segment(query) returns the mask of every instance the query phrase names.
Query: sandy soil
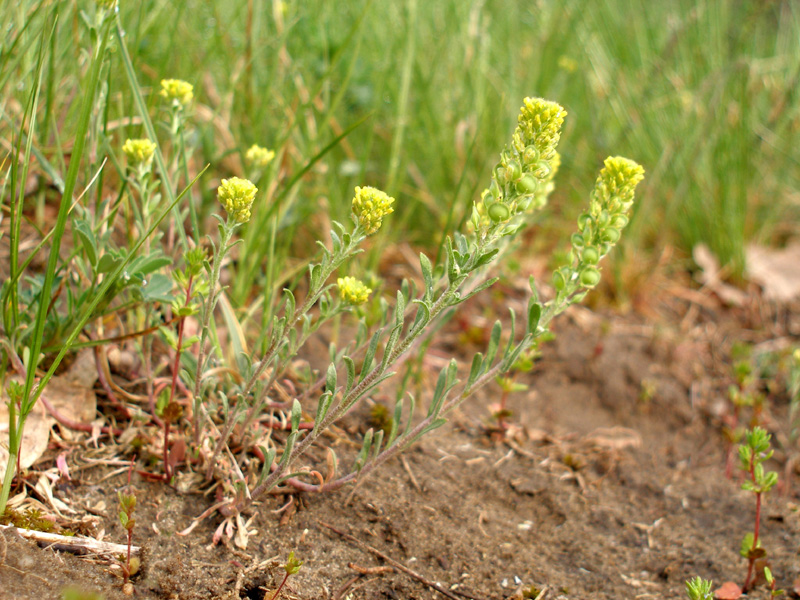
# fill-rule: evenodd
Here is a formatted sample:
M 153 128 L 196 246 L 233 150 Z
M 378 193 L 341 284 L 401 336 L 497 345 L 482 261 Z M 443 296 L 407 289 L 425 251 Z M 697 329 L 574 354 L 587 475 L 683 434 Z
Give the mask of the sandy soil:
M 462 409 L 449 425 L 422 440 L 402 461 L 396 460 L 351 492 L 270 497 L 247 516 L 254 531 L 245 550 L 209 543 L 220 518 L 209 517 L 187 537 L 176 535 L 215 500 L 198 493 L 182 493 L 134 475 L 133 484 L 139 501 L 134 542 L 144 547 L 141 571 L 134 577 L 136 597 L 152 599 L 271 598 L 282 577 L 281 565 L 291 549 L 305 562 L 301 572 L 292 578 L 280 597 L 310 599 L 429 599 L 446 597 L 407 573 L 387 568 L 388 562 L 362 546 L 366 544 L 461 598 L 498 599 L 531 597 L 553 599 L 684 598 L 684 581 L 693 576 L 743 582 L 747 562 L 738 555 L 742 536 L 753 526 L 753 495 L 741 490 L 738 473 L 731 481 L 723 475 L 727 446 L 721 432 L 727 387 L 732 381 L 728 354 L 734 340 L 768 344 L 796 343 L 800 330 L 789 309 L 752 308 L 729 312 L 710 301 L 705 307 L 674 298 L 655 318 L 600 316 L 579 307 L 555 324 L 556 339 L 548 344 L 536 369 L 520 378 L 531 390 L 510 396 L 514 434 L 502 440 L 487 434 L 488 405 L 498 399 L 496 386 Z M 0 535 L 0 597 L 10 599 L 57 598 L 68 583 L 101 592 L 108 599 L 126 597 L 108 562 L 36 546 L 8 532 Z M 69 459 L 74 480 L 55 491 L 79 513 L 93 517 L 95 534 L 102 529 L 107 540 L 124 542 L 124 533 L 116 518 L 116 493 L 125 483 L 126 473 L 116 467 L 86 467 L 85 454 L 75 450 Z M 797 557 L 800 533 L 796 482 L 768 495 L 762 526 L 763 543 L 780 587 L 789 589 L 800 573 Z M 773 389 L 761 420 L 785 441 L 787 397 Z M 798 448 L 779 444 L 771 468 L 784 472 Z M 367 410 L 350 415 L 344 429 L 356 437 L 369 426 Z M 763 584 L 746 597 L 769 598 Z M 362 547 L 326 527 L 323 523 L 357 538 Z M 52 467 L 54 455 L 49 455 L 33 469 Z M 450 341 L 455 346 L 461 333 L 452 330 Z

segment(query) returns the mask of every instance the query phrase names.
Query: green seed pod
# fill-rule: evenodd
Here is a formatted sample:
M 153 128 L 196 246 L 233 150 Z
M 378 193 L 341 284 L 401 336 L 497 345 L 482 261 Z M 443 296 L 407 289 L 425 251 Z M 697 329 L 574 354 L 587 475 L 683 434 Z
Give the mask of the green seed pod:
M 599 228 L 605 228 L 609 224 L 610 220 L 610 213 L 606 210 L 602 210 L 597 217 L 597 223 Z
M 623 203 L 623 199 L 618 195 L 613 195 L 608 201 L 607 205 L 610 210 L 615 212 L 619 210 Z
M 583 286 L 588 288 L 592 288 L 596 286 L 599 282 L 601 277 L 598 268 L 591 266 L 593 267 L 587 267 L 581 271 L 580 276 L 580 281 Z
M 583 250 L 582 257 L 583 262 L 590 265 L 594 265 L 598 263 L 600 258 L 600 255 L 596 247 L 588 246 Z
M 509 181 L 516 181 L 520 178 L 522 174 L 522 170 L 519 162 L 515 160 L 510 160 L 506 168 L 506 176 Z
M 553 274 L 553 284 L 556 290 L 560 292 L 564 290 L 566 286 L 566 279 L 563 274 L 561 270 L 556 270 Z
M 499 163 L 494 170 L 494 178 L 501 187 L 507 183 L 506 173 L 506 169 Z
M 574 247 L 579 249 L 584 247 L 585 243 L 584 237 L 579 233 L 573 233 L 571 237 L 571 242 Z
M 499 201 L 502 197 L 502 192 L 497 182 L 492 180 L 490 184 L 489 190 L 491 197 L 494 201 Z
M 587 225 L 591 226 L 592 218 L 588 213 L 583 213 L 585 214 L 580 215 L 577 221 L 579 231 L 583 233 L 588 237 L 588 233 L 586 230 Z
M 612 244 L 616 243 L 621 237 L 621 233 L 619 230 L 612 227 L 607 227 L 603 232 L 603 240 Z
M 533 196 L 529 195 L 526 196 L 518 197 L 517 202 L 517 212 L 526 212 L 531 207 L 533 200 Z
M 529 175 L 524 176 L 518 181 L 517 181 L 515 186 L 517 191 L 521 194 L 532 194 L 536 193 L 537 187 L 537 182 L 535 178 Z
M 488 207 L 488 214 L 492 221 L 496 223 L 507 221 L 511 215 L 509 208 L 505 205 L 499 202 L 497 202 Z
M 526 166 L 536 163 L 540 160 L 540 153 L 536 146 L 532 145 L 525 148 L 523 155 L 523 161 Z
M 551 164 L 544 160 L 540 160 L 537 164 L 535 169 L 533 173 L 536 178 L 541 179 L 546 179 L 550 174 L 552 170 Z
M 613 227 L 620 230 L 624 228 L 629 223 L 629 219 L 627 215 L 623 214 L 618 214 L 611 218 L 610 225 Z

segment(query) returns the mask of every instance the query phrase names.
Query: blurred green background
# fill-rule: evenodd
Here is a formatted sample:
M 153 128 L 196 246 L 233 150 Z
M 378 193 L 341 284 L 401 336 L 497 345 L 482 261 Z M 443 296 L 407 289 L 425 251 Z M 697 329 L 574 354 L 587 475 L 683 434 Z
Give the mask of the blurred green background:
M 183 78 L 195 84 L 195 172 L 208 162 L 212 165 L 201 186 L 204 213 L 213 210 L 213 184 L 221 177 L 242 173 L 241 155 L 252 142 L 274 148 L 280 155 L 258 185 L 269 190 L 268 201 L 281 201 L 279 252 L 289 253 L 292 239 L 309 239 L 327 227 L 326 216 L 345 221 L 354 185 L 376 185 L 398 198 L 398 209 L 380 243 L 407 241 L 435 248 L 444 230 L 456 228 L 489 179 L 491 169 L 511 133 L 523 96 L 542 96 L 563 104 L 569 113 L 560 147 L 564 161 L 546 217 L 551 227 L 569 233 L 605 156 L 621 154 L 641 162 L 648 172 L 621 255 L 630 259 L 673 244 L 685 257 L 698 242 L 706 242 L 735 279 L 742 277 L 744 246 L 751 241 L 780 245 L 797 233 L 800 145 L 800 4 L 792 1 L 680 0 L 657 2 L 610 0 L 525 1 L 512 0 L 226 1 L 121 0 L 121 17 L 140 82 L 156 112 L 158 80 L 166 77 Z M 37 146 L 47 156 L 66 154 L 87 56 L 81 12 L 94 10 L 91 1 L 3 1 L 0 13 L 4 34 L 0 65 L 4 127 L 19 127 L 14 98 L 22 102 L 33 84 L 37 45 L 46 17 L 58 12 L 58 26 L 48 48 Z M 122 68 L 114 62 L 106 75 L 109 102 L 106 123 L 137 113 Z M 254 222 L 246 236 L 249 261 L 239 267 L 250 284 L 263 269 L 266 212 L 254 211 Z M 120 147 L 125 137 L 142 134 L 137 126 L 122 126 L 111 134 Z M 309 167 L 289 190 L 282 186 Z

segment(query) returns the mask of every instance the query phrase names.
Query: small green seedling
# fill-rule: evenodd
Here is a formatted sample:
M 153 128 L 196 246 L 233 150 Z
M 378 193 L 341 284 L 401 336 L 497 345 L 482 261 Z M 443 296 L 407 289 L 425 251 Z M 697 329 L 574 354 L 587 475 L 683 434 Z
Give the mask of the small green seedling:
M 277 600 L 283 588 L 290 576 L 296 574 L 302 566 L 303 562 L 295 558 L 294 551 L 291 551 L 283 567 L 285 571 L 285 575 L 280 585 L 270 600 Z
M 698 576 L 686 582 L 686 591 L 690 600 L 713 600 L 713 595 L 711 589 L 713 585 L 712 580 L 705 580 Z
M 135 520 L 133 515 L 136 505 L 136 496 L 132 493 L 125 493 L 118 491 L 119 507 L 119 519 L 121 524 L 127 533 L 127 556 L 120 559 L 120 565 L 123 571 L 124 579 L 124 588 L 127 594 L 132 593 L 132 589 L 128 590 L 130 577 L 134 575 L 138 572 L 140 565 L 140 561 L 138 557 L 131 557 L 132 535 L 135 524 Z M 129 472 L 128 490 L 130 490 L 130 470 Z M 131 472 L 133 466 L 133 461 L 131 464 Z
M 765 567 L 764 570 L 765 578 L 770 588 L 771 596 L 773 597 L 777 597 L 783 594 L 785 590 L 776 589 L 776 583 L 771 571 L 770 567 Z
M 739 446 L 740 468 L 750 476 L 742 485 L 742 489 L 753 492 L 756 497 L 756 503 L 755 520 L 753 533 L 749 533 L 743 538 L 740 553 L 743 557 L 748 559 L 748 569 L 746 578 L 741 590 L 746 593 L 754 581 L 754 567 L 757 560 L 765 558 L 767 554 L 759 539 L 762 496 L 768 492 L 778 481 L 778 476 L 776 472 L 765 472 L 763 464 L 774 454 L 770 447 L 771 436 L 762 427 L 755 427 L 752 431 L 748 431 L 745 435 L 745 442 Z

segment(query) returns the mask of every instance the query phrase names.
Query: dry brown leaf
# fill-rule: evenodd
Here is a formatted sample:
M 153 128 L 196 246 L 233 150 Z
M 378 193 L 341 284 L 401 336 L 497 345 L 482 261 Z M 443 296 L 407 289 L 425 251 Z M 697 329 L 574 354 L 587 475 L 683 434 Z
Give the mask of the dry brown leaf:
M 642 445 L 642 439 L 640 434 L 636 431 L 632 429 L 617 426 L 609 428 L 600 428 L 596 429 L 587 436 L 586 440 L 600 447 L 615 450 L 620 450 L 631 447 L 636 449 Z
M 786 302 L 800 297 L 800 243 L 794 243 L 782 249 L 767 248 L 753 245 L 746 248 L 746 263 L 748 275 L 752 281 L 762 286 L 766 298 L 777 301 Z
M 85 350 L 80 352 L 68 371 L 51 379 L 45 390 L 46 397 L 59 413 L 70 420 L 88 423 L 94 419 L 96 411 L 96 397 L 92 389 L 97 376 L 92 350 Z M 26 422 L 21 451 L 20 464 L 23 469 L 31 467 L 45 451 L 49 442 L 50 430 L 55 421 L 47 413 L 40 402 L 29 415 Z M 0 405 L 0 478 L 4 475 L 8 457 L 8 419 L 7 396 L 3 393 Z
M 742 590 L 735 582 L 727 582 L 714 592 L 714 597 L 718 600 L 738 600 L 742 595 Z
M 715 293 L 721 300 L 730 305 L 739 306 L 743 304 L 747 297 L 746 293 L 739 289 L 723 282 L 720 273 L 721 269 L 718 260 L 709 247 L 704 244 L 697 244 L 692 251 L 693 260 L 700 267 L 701 271 L 698 276 L 699 281 L 708 289 Z

